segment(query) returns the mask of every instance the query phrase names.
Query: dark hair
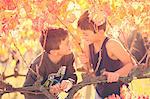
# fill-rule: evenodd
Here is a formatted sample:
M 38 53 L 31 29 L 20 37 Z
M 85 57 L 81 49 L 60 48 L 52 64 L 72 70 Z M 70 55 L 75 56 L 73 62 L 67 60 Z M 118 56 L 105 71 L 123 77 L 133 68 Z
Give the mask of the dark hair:
M 55 29 L 47 28 L 49 29 L 47 29 L 43 31 L 42 31 L 40 39 L 40 42 L 42 46 L 47 53 L 51 52 L 49 51 L 52 50 L 59 49 L 59 46 L 62 40 L 65 40 L 68 35 L 68 32 L 65 30 L 61 28 Z M 44 48 L 44 44 L 45 36 L 46 38 L 45 46 Z M 47 38 L 46 36 L 47 35 Z
M 95 27 L 96 25 L 93 21 L 89 19 L 89 15 L 88 11 L 85 11 L 80 17 L 80 19 L 78 21 L 78 27 L 83 30 L 92 30 L 95 34 L 96 32 Z M 103 24 L 98 26 L 98 30 L 99 30 L 103 29 L 105 32 L 106 28 L 106 20 Z

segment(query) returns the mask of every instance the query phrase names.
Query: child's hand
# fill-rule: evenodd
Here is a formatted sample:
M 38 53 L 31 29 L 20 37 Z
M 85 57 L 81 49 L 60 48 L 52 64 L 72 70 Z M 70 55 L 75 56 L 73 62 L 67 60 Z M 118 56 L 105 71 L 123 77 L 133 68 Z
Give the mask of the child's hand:
M 49 92 L 54 95 L 60 93 L 61 92 L 61 88 L 60 83 L 58 83 L 54 85 L 50 87 L 50 88 Z
M 60 87 L 61 87 L 61 90 L 66 91 L 67 91 L 72 87 L 73 83 L 71 81 L 67 80 L 62 80 Z
M 88 57 L 85 53 L 81 53 L 79 56 L 80 60 L 82 64 L 85 64 L 89 62 L 89 58 Z
M 88 36 L 85 32 L 82 36 L 82 40 L 81 40 L 83 44 L 84 42 L 84 45 L 89 45 L 93 43 L 92 40 L 93 36 L 91 35 L 92 36 Z M 91 32 L 90 34 L 92 34 Z
M 120 99 L 122 98 L 118 95 L 113 94 L 109 96 L 108 95 L 107 99 Z
M 107 82 L 111 82 L 109 83 L 113 82 L 117 82 L 119 78 L 119 74 L 115 72 L 110 72 L 104 71 L 102 75 L 106 75 L 107 77 Z

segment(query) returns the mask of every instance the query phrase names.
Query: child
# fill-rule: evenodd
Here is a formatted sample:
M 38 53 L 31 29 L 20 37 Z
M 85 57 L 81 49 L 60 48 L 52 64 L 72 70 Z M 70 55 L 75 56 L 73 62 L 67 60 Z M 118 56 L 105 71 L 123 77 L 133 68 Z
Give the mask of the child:
M 42 86 L 46 81 L 48 79 L 48 75 L 53 73 L 57 73 L 59 70 L 61 68 L 65 66 L 66 66 L 66 70 L 62 72 L 66 73 L 64 75 L 64 76 L 61 81 L 58 80 L 59 82 L 51 86 L 49 92 L 52 94 L 56 95 L 60 92 L 62 91 L 66 91 L 72 87 L 72 85 L 76 83 L 77 79 L 76 75 L 74 73 L 75 71 L 73 67 L 74 58 L 72 53 L 69 47 L 69 39 L 67 31 L 61 28 L 55 29 L 50 29 L 50 28 L 45 31 L 43 31 L 40 40 L 40 42 L 45 51 L 45 52 L 38 56 L 33 62 L 30 67 L 35 71 L 37 66 L 40 64 L 42 54 L 43 54 L 43 58 L 42 63 L 39 69 L 39 75 L 43 77 L 43 81 L 41 83 Z M 26 79 L 24 85 L 24 87 L 31 86 L 37 81 L 36 76 L 33 72 L 29 70 L 27 74 Z M 47 97 L 43 95 L 25 94 L 25 99 L 47 99 Z M 44 39 L 45 41 L 45 48 L 44 45 Z M 46 35 L 46 39 L 44 35 L 44 33 Z M 54 79 L 60 79 L 58 77 Z
M 84 53 L 80 56 L 81 60 L 82 63 L 85 64 L 90 60 L 90 61 L 93 66 L 94 71 L 96 72 L 96 76 L 100 76 L 101 75 L 100 71 L 103 69 L 107 69 L 106 70 L 102 75 L 106 75 L 107 77 L 107 82 L 109 83 L 99 84 L 96 87 L 96 91 L 98 95 L 97 94 L 96 99 L 98 99 L 99 96 L 103 98 L 110 96 L 108 95 L 116 94 L 120 95 L 120 87 L 125 83 L 119 82 L 118 83 L 118 78 L 121 77 L 127 76 L 130 71 L 133 67 L 133 65 L 130 56 L 122 45 L 116 40 L 106 37 L 105 33 L 106 27 L 106 19 L 104 16 L 103 20 L 99 20 L 99 22 L 94 22 L 94 20 L 90 19 L 89 16 L 90 16 L 88 11 L 86 11 L 86 12 L 82 14 L 78 22 L 78 25 L 79 31 L 83 33 L 82 39 L 86 45 L 87 46 L 88 44 L 90 52 L 90 59 L 88 59 L 87 54 Z

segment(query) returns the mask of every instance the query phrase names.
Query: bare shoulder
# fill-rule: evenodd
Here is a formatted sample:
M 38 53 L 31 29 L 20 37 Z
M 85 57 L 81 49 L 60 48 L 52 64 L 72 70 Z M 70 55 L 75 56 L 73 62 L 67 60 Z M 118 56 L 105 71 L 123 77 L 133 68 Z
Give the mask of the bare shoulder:
M 115 57 L 115 58 L 120 60 L 124 63 L 127 63 L 131 61 L 131 59 L 129 53 L 127 51 L 120 42 L 114 39 L 111 39 L 107 42 L 106 46 L 107 50 L 110 54 L 111 56 Z
M 109 39 L 107 43 L 106 42 L 106 47 L 109 49 L 118 49 L 118 47 L 121 48 L 123 48 L 122 44 L 117 40 L 115 39 Z

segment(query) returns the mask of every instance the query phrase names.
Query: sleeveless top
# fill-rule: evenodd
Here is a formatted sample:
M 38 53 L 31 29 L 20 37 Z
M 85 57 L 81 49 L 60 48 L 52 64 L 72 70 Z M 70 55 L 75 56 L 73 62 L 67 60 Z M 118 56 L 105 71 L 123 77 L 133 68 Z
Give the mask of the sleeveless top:
M 96 73 L 96 76 L 100 76 L 100 74 L 101 76 L 100 71 L 105 68 L 106 71 L 113 72 L 121 68 L 123 65 L 120 60 L 114 60 L 109 57 L 106 49 L 106 44 L 109 39 L 110 38 L 106 37 L 102 45 L 101 50 L 101 56 L 102 58 L 98 69 Z M 96 89 L 97 92 L 100 96 L 101 97 L 103 98 L 108 96 L 112 94 L 118 94 L 119 96 L 120 92 L 120 87 L 124 84 L 121 82 L 115 82 L 111 83 L 105 83 L 97 84 Z M 94 53 L 94 46 L 92 45 L 90 45 L 90 54 L 91 58 L 90 60 L 93 65 L 94 70 L 95 70 L 97 65 L 99 55 L 99 51 L 98 53 Z

